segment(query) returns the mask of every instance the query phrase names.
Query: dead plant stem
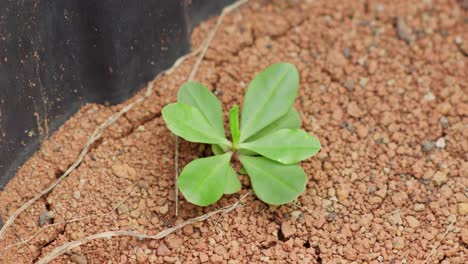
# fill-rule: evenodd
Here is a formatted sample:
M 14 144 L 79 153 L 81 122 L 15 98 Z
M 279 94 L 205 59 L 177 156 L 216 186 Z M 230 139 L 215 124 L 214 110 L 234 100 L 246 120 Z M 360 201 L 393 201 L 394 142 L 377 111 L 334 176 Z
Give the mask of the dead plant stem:
M 197 222 L 203 221 L 217 214 L 230 212 L 242 205 L 242 201 L 249 196 L 252 192 L 250 191 L 240 197 L 238 201 L 228 206 L 205 214 L 194 218 L 189 219 L 173 227 L 164 230 L 160 232 L 155 235 L 150 235 L 144 234 L 134 231 L 129 230 L 113 231 L 109 231 L 95 234 L 85 237 L 84 238 L 66 243 L 61 246 L 56 248 L 51 252 L 43 258 L 36 262 L 36 264 L 44 264 L 48 263 L 59 256 L 71 250 L 71 249 L 84 244 L 90 241 L 98 239 L 115 237 L 124 236 L 128 236 L 137 238 L 141 240 L 146 239 L 161 239 L 178 230 L 181 229 L 187 225 Z
M 453 227 L 456 222 L 456 217 L 454 217 L 454 218 L 448 226 L 446 231 L 444 233 L 440 240 L 435 243 L 434 247 L 423 263 L 424 264 L 426 264 L 430 258 L 437 250 L 437 249 L 440 245 L 443 239 L 446 237 L 449 232 L 453 230 Z

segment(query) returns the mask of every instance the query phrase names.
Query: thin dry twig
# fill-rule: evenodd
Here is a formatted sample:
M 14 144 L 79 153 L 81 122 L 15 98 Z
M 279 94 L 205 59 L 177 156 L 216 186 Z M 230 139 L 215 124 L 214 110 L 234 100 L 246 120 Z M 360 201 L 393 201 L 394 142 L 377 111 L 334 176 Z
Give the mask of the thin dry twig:
M 468 192 L 468 189 L 463 183 L 457 182 L 460 186 L 461 187 L 463 188 L 464 192 Z
M 55 223 L 45 226 L 40 229 L 27 239 L 19 242 L 18 243 L 10 244 L 0 251 L 0 256 L 4 254 L 5 252 L 11 248 L 20 246 L 28 243 L 31 241 L 41 233 L 47 229 L 57 226 L 85 220 L 90 218 L 97 217 L 103 217 L 109 215 L 118 209 L 119 205 L 120 206 L 131 197 L 128 195 L 115 206 L 109 211 L 105 213 L 94 214 L 80 217 L 65 221 Z
M 164 230 L 160 232 L 155 235 L 150 235 L 144 234 L 137 232 L 128 230 L 114 231 L 108 231 L 88 236 L 78 240 L 69 242 L 61 246 L 56 248 L 50 253 L 43 258 L 36 262 L 36 264 L 44 264 L 48 263 L 59 256 L 78 246 L 82 245 L 90 241 L 103 238 L 108 238 L 122 236 L 129 236 L 137 238 L 141 240 L 146 239 L 153 239 L 151 240 L 161 239 L 178 230 L 190 224 L 197 222 L 203 221 L 217 214 L 230 212 L 242 205 L 242 201 L 249 196 L 252 192 L 250 191 L 240 197 L 238 201 L 228 206 L 205 214 L 194 218 L 189 219 L 173 227 Z
M 197 48 L 197 50 L 179 58 L 170 69 L 164 71 L 157 75 L 153 81 L 149 82 L 146 88 L 146 92 L 131 103 L 122 108 L 121 110 L 114 114 L 101 124 L 94 131 L 89 137 L 87 142 L 82 149 L 76 161 L 55 181 L 45 189 L 25 203 L 12 214 L 4 224 L 4 225 L 0 230 L 0 240 L 2 240 L 8 228 L 10 227 L 20 214 L 42 197 L 51 191 L 58 185 L 73 171 L 80 165 L 82 161 L 89 151 L 92 145 L 99 139 L 100 139 L 103 133 L 108 127 L 116 122 L 119 118 L 130 110 L 135 106 L 141 103 L 151 95 L 153 91 L 153 85 L 159 76 L 170 73 L 186 59 L 197 54 L 201 50 Z
M 224 8 L 217 20 L 216 24 L 210 32 L 206 40 L 202 43 L 201 47 L 201 51 L 188 77 L 187 81 L 193 81 L 199 68 L 200 64 L 204 57 L 215 36 L 218 29 L 222 23 L 224 19 L 225 15 L 226 15 L 239 7 L 244 4 L 248 2 L 248 0 L 242 0 L 234 3 Z M 175 160 L 174 164 L 175 176 L 175 216 L 178 217 L 178 206 L 179 202 L 178 193 L 178 178 L 179 174 L 178 157 L 179 142 L 179 138 L 180 137 L 176 136 L 175 145 Z
M 455 216 L 449 225 L 448 225 L 447 229 L 444 233 L 440 240 L 436 242 L 435 247 L 433 248 L 428 256 L 423 263 L 424 264 L 426 264 L 430 258 L 436 251 L 437 249 L 440 245 L 442 240 L 446 237 L 449 232 L 453 230 L 453 227 L 456 222 L 456 218 Z

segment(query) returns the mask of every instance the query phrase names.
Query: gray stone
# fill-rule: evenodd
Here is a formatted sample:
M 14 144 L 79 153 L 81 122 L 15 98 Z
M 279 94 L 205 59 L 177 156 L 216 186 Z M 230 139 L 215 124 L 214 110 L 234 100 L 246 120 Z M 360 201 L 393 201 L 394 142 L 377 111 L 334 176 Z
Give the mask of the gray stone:
M 426 139 L 424 141 L 423 139 L 422 146 L 422 151 L 424 152 L 428 152 L 434 149 L 435 145 L 433 142 Z

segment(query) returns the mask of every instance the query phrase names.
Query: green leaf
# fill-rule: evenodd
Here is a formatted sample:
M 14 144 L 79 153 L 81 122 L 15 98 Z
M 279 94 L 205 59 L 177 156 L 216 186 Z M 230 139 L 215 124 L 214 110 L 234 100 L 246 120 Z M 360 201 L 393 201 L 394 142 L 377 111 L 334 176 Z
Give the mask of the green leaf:
M 238 151 L 237 151 L 240 155 L 253 156 L 258 156 L 258 153 L 256 153 L 252 151 L 244 149 L 238 149 Z
M 321 147 L 319 140 L 301 129 L 280 129 L 266 136 L 251 142 L 243 143 L 239 144 L 239 149 L 246 149 L 257 153 L 268 158 L 284 164 L 294 164 L 310 157 L 317 153 Z
M 300 128 L 301 124 L 301 119 L 298 112 L 293 108 L 291 108 L 286 115 L 277 120 L 260 131 L 244 141 L 246 142 L 250 142 L 269 134 L 277 130 L 285 128 Z
M 221 155 L 198 159 L 194 160 L 184 167 L 178 179 L 178 185 L 180 190 L 186 199 L 191 203 L 201 206 L 206 206 L 214 203 L 220 199 L 224 193 L 227 180 L 232 181 L 231 176 L 232 178 L 230 163 L 232 153 L 226 153 Z
M 214 155 L 221 155 L 225 153 L 225 152 L 219 145 L 213 144 L 212 146 L 211 144 L 212 151 Z
M 239 140 L 240 135 L 239 126 L 239 109 L 237 105 L 235 105 L 230 109 L 229 114 L 229 120 L 231 136 L 232 136 L 233 145 L 236 146 Z
M 209 123 L 213 129 L 212 133 L 217 134 L 215 135 L 225 137 L 224 125 L 221 104 L 217 97 L 211 92 L 208 88 L 201 84 L 196 82 L 185 82 L 179 90 L 177 98 L 178 98 L 178 102 L 182 102 L 198 109 Z
M 231 167 L 230 166 L 226 179 L 226 181 L 224 189 L 224 194 L 232 194 L 237 192 L 241 190 L 241 184 L 234 169 Z
M 187 140 L 187 141 L 205 143 L 230 145 L 230 143 L 224 136 L 213 133 L 213 129 L 206 119 L 198 109 L 184 103 L 179 102 L 177 103 L 173 103 L 165 106 L 162 111 L 162 115 L 169 129 L 175 134 Z
M 255 77 L 249 85 L 247 92 L 244 99 L 241 117 L 241 133 L 240 142 L 244 142 L 247 139 L 286 114 L 292 106 L 298 91 L 299 85 L 299 74 L 294 65 L 287 63 L 277 63 L 270 66 Z
M 241 165 L 241 167 L 238 172 L 239 174 L 246 175 L 247 173 L 243 165 Z
M 240 156 L 240 160 L 249 175 L 254 191 L 259 199 L 269 204 L 275 205 L 279 205 L 291 202 L 299 196 L 305 189 L 307 178 L 302 168 L 298 165 L 285 165 L 268 159 L 263 157 Z

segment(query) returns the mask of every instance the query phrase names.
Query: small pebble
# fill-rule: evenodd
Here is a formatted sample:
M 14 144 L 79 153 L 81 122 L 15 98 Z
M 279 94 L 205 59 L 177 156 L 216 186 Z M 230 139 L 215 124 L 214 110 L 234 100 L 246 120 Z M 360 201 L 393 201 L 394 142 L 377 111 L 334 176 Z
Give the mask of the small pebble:
M 209 261 L 209 258 L 207 254 L 203 252 L 200 252 L 199 256 L 200 260 L 201 263 L 205 263 Z
M 327 221 L 330 222 L 334 221 L 334 220 L 336 217 L 336 213 L 332 212 L 333 213 L 329 213 L 326 218 Z
M 128 212 L 128 207 L 126 205 L 122 204 L 123 205 L 118 206 L 117 210 L 118 214 L 124 214 Z
M 441 114 L 444 115 L 448 115 L 450 112 L 452 108 L 452 105 L 448 102 L 442 102 L 436 106 L 436 111 Z
M 184 235 L 189 236 L 191 236 L 194 232 L 193 227 L 192 225 L 188 225 L 184 227 L 183 230 Z
M 319 84 L 319 90 L 322 94 L 323 93 L 327 92 L 327 87 L 325 85 L 321 84 L 320 86 Z
M 436 142 L 435 145 L 437 148 L 444 149 L 446 146 L 446 142 L 444 137 L 439 138 Z
M 447 182 L 448 178 L 446 174 L 447 173 L 445 173 L 438 171 L 435 173 L 434 174 L 432 178 L 432 181 L 435 186 L 440 186 Z
M 394 193 L 391 197 L 392 201 L 395 205 L 399 207 L 404 205 L 408 199 L 408 195 L 407 193 L 403 191 L 401 191 Z
M 350 49 L 347 47 L 346 46 L 343 50 L 343 56 L 348 59 L 350 58 L 351 54 Z
M 354 133 L 355 129 L 354 125 L 352 123 L 346 122 L 342 124 L 341 127 L 345 128 L 347 130 L 351 133 Z
M 338 199 L 339 200 L 341 204 L 342 203 L 349 197 L 350 189 L 345 186 L 341 186 L 336 190 L 336 194 Z
M 149 185 L 148 181 L 144 180 L 145 179 L 141 179 L 137 181 L 137 185 L 140 189 L 147 190 L 149 189 Z
M 411 45 L 414 41 L 414 37 L 412 35 L 411 29 L 406 23 L 402 17 L 398 16 L 397 19 L 396 23 L 396 27 L 398 38 L 406 42 L 406 43 Z
M 118 176 L 117 177 L 133 179 L 137 176 L 137 173 L 135 169 L 126 164 L 116 163 L 114 164 L 113 164 L 111 168 L 114 175 Z
M 464 216 L 468 214 L 468 203 L 458 203 L 457 208 L 457 210 L 458 214 Z
M 73 198 L 77 199 L 77 200 L 81 198 L 81 194 L 80 191 L 74 191 L 73 194 Z
M 281 231 L 283 234 L 285 239 L 288 239 L 293 236 L 296 232 L 296 228 L 290 224 L 291 223 L 284 221 L 281 225 Z
M 423 139 L 422 146 L 422 151 L 425 152 L 429 152 L 434 149 L 435 145 L 433 142 L 426 139 L 424 141 Z
M 357 64 L 361 66 L 364 66 L 366 63 L 366 58 L 365 57 L 361 57 L 357 60 Z
M 461 238 L 464 244 L 468 245 L 468 228 L 463 228 L 461 231 Z
M 211 262 L 214 263 L 222 263 L 224 259 L 222 256 L 215 254 L 212 256 L 211 257 Z
M 347 108 L 347 112 L 350 116 L 358 118 L 362 116 L 363 114 L 363 112 L 359 107 L 356 102 L 353 101 L 349 103 Z
M 83 255 L 81 253 L 77 253 L 75 252 L 70 256 L 70 260 L 72 263 L 81 264 L 87 264 L 88 262 L 87 263 L 87 258 Z
M 448 121 L 447 117 L 443 116 L 442 116 L 439 121 L 441 126 L 443 127 L 441 128 L 447 128 L 448 126 Z
M 352 91 L 354 90 L 354 80 L 350 79 L 347 79 L 343 84 L 343 85 L 347 90 L 351 92 Z
M 299 218 L 302 213 L 301 211 L 293 211 L 292 213 L 291 211 L 291 216 L 296 219 Z
M 137 248 L 136 253 L 137 264 L 138 263 L 147 263 L 148 257 L 148 256 L 144 250 L 141 249 L 143 248 Z
M 369 80 L 368 78 L 363 77 L 361 78 L 360 79 L 359 84 L 362 88 L 366 87 L 367 84 Z
M 431 101 L 434 101 L 436 98 L 432 92 L 428 92 L 425 96 L 424 94 L 423 100 L 425 101 L 429 101 L 427 102 Z
M 328 62 L 333 65 L 339 67 L 343 67 L 346 65 L 347 61 L 347 59 L 337 50 L 332 50 L 328 53 L 327 60 Z
M 394 237 L 393 243 L 393 247 L 396 249 L 400 250 L 404 248 L 405 248 L 405 242 L 404 238 L 400 237 L 396 237 L 395 239 Z
M 408 216 L 405 218 L 408 224 L 411 228 L 415 228 L 414 229 L 419 227 L 420 226 L 420 222 L 414 217 L 412 216 Z
M 414 211 L 419 212 L 424 210 L 425 209 L 425 205 L 420 203 L 418 203 L 414 205 Z
M 164 263 L 168 263 L 171 264 L 176 262 L 178 260 L 174 257 L 165 256 L 163 259 L 164 261 Z M 147 263 L 146 261 L 145 263 Z
M 387 219 L 390 224 L 395 225 L 403 225 L 403 221 L 401 217 L 401 215 L 399 211 L 397 211 L 395 212 L 390 214 Z
M 377 3 L 375 7 L 375 12 L 380 13 L 384 11 L 384 5 L 383 5 L 379 3 Z
M 208 240 L 210 245 L 212 246 L 216 245 L 216 240 L 214 238 L 210 237 Z
M 360 124 L 356 126 L 356 133 L 359 137 L 360 138 L 362 139 L 367 137 L 369 133 L 369 129 L 365 126 Z
M 131 212 L 130 215 L 132 218 L 137 219 L 138 219 L 141 214 L 139 210 L 135 210 Z
M 332 202 L 331 200 L 325 199 L 322 201 L 322 206 L 323 208 L 327 208 L 331 207 L 333 203 Z
M 157 249 L 156 255 L 157 254 L 159 256 L 170 256 L 172 253 L 170 249 L 169 249 L 164 243 L 160 245 Z
M 158 211 L 159 213 L 164 215 L 168 213 L 169 210 L 168 205 L 169 204 L 164 204 L 166 205 L 161 206 Z
M 49 211 L 46 210 L 42 211 L 39 217 L 38 224 L 41 227 L 47 224 L 52 222 L 53 218 L 53 214 Z

